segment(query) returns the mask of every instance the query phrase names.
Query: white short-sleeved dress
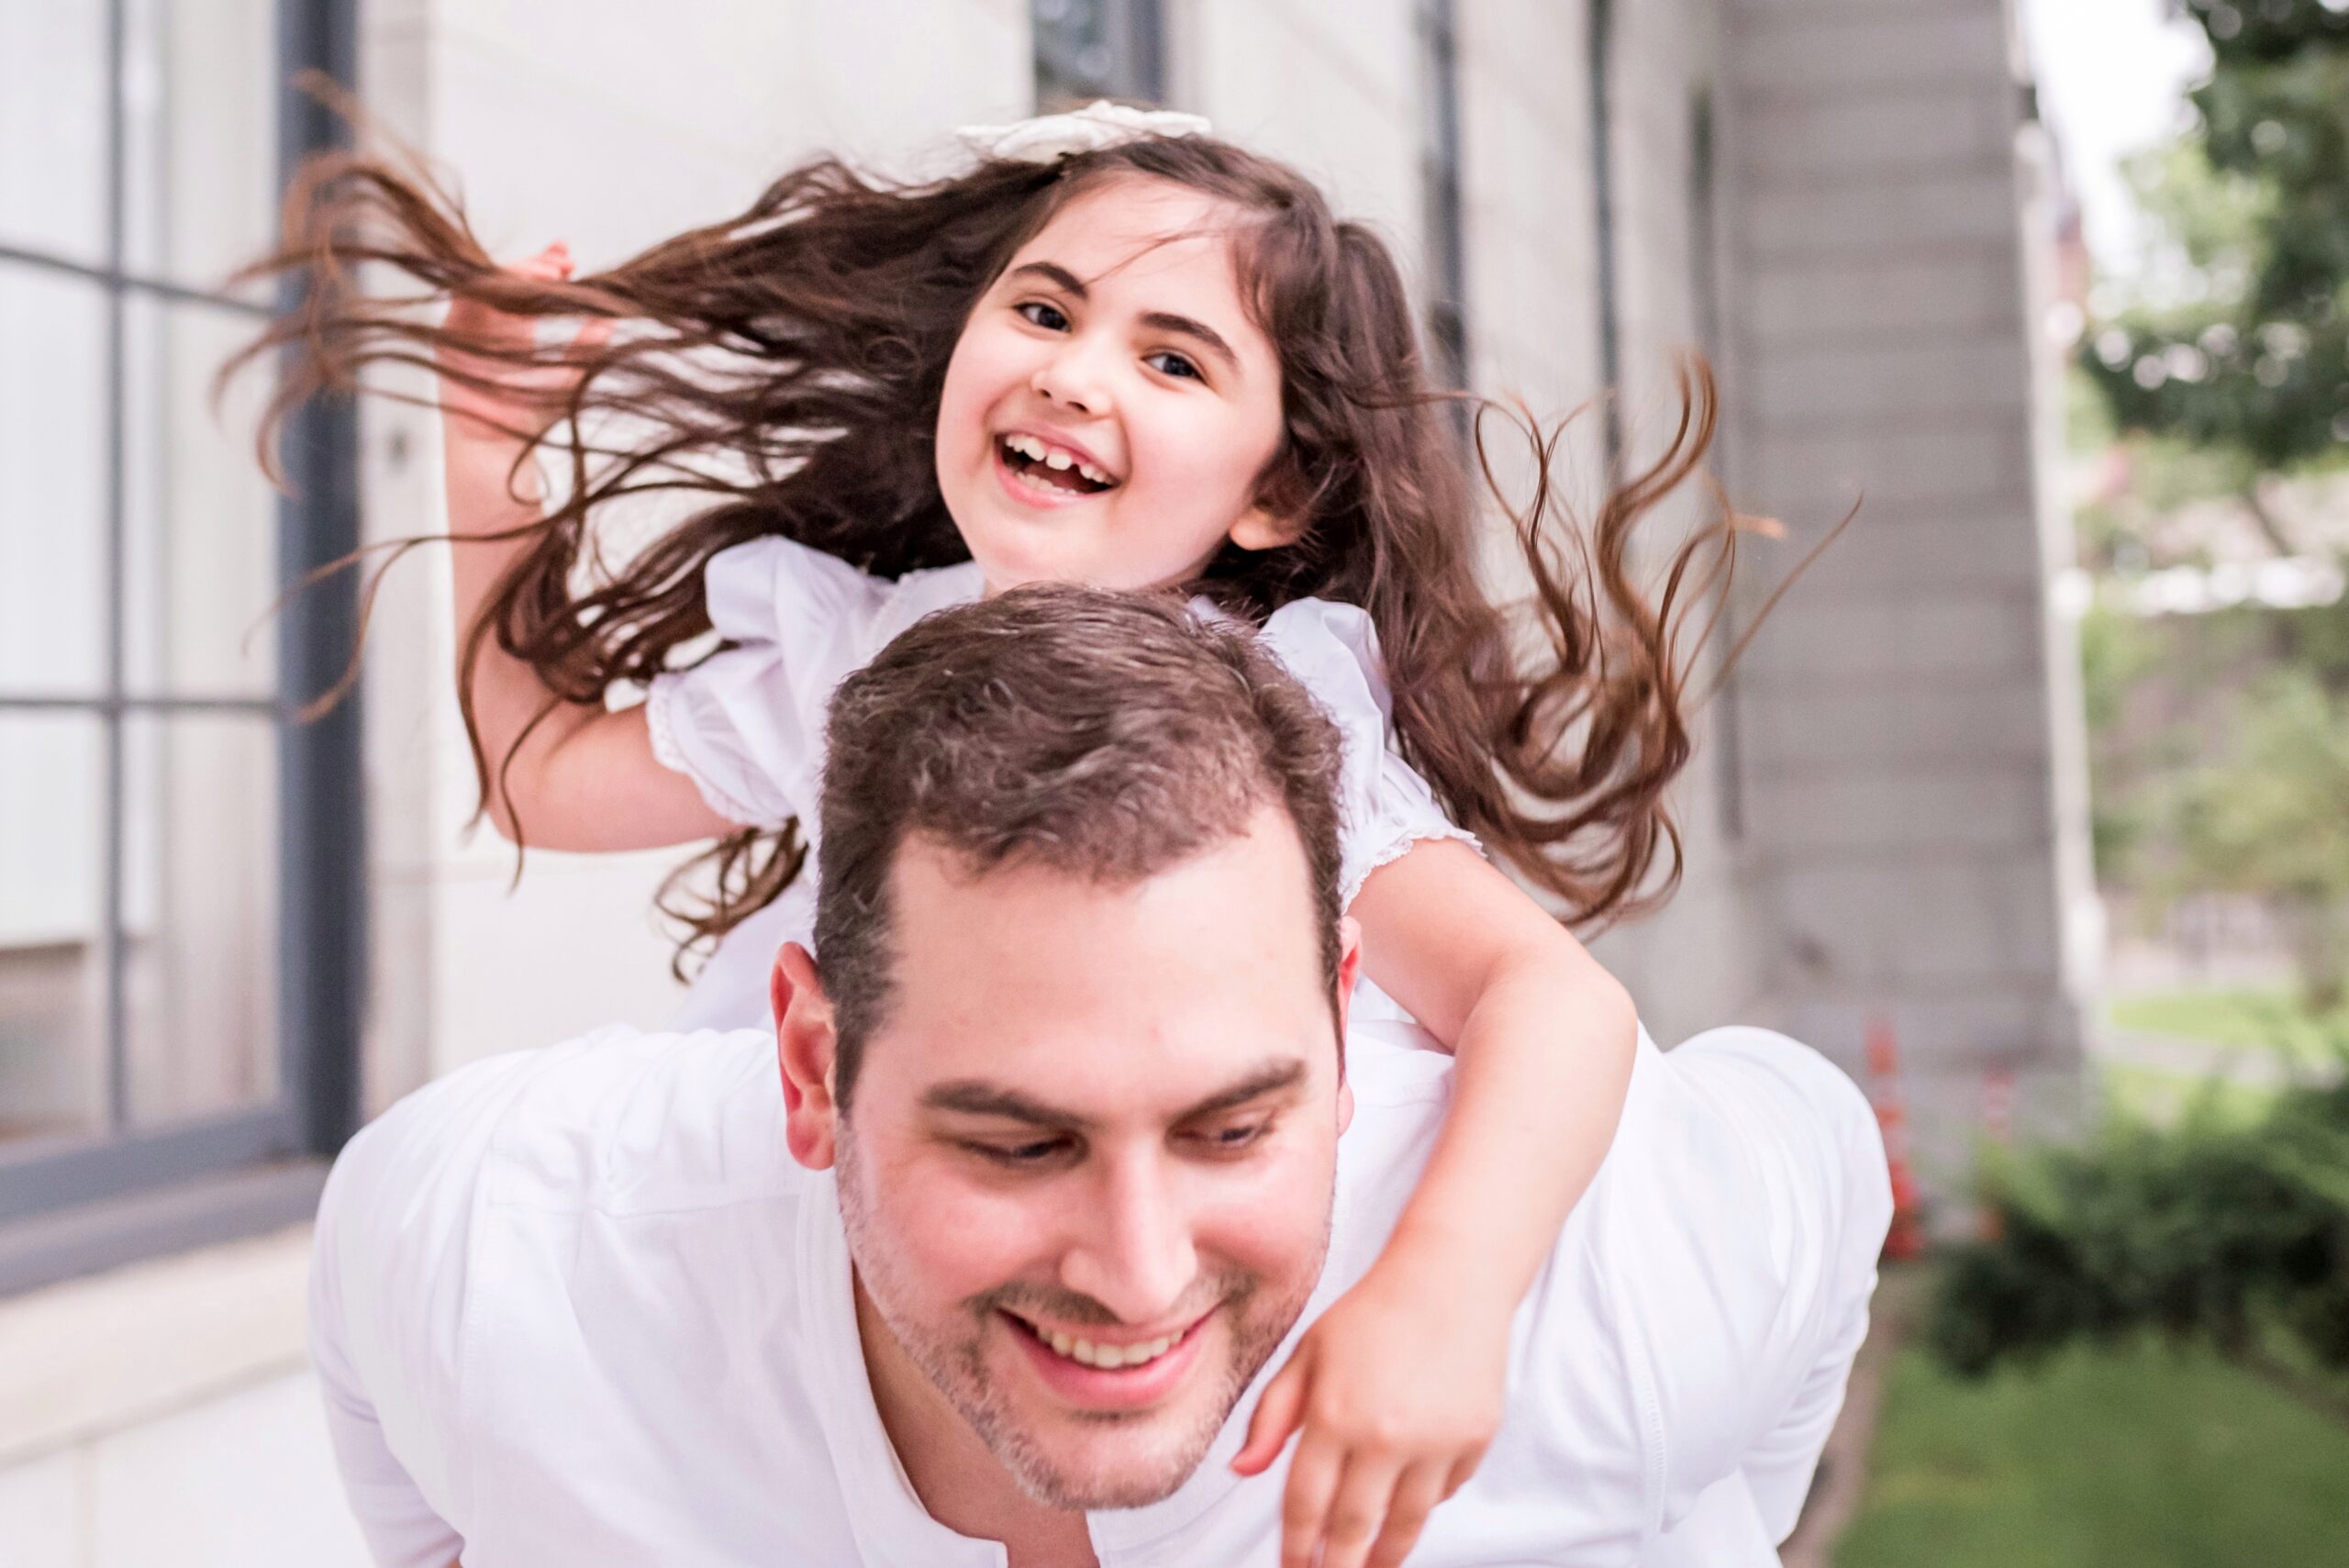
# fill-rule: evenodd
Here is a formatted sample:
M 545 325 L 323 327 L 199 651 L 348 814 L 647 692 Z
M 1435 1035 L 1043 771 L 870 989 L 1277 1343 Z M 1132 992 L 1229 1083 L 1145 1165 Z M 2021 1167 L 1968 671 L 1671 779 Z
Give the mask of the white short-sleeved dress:
M 774 828 L 796 817 L 811 851 L 805 871 L 782 897 L 729 933 L 694 985 L 674 1028 L 756 1028 L 768 1022 L 768 972 L 780 944 L 811 937 L 825 714 L 835 687 L 924 615 L 976 600 L 985 587 L 979 566 L 968 562 L 887 580 L 863 573 L 837 558 L 774 536 L 735 546 L 711 558 L 704 577 L 712 626 L 733 645 L 693 668 L 656 678 L 646 706 L 652 745 L 661 762 L 689 776 L 715 812 L 741 825 Z M 1391 748 L 1390 698 L 1373 623 L 1359 607 L 1309 597 L 1282 606 L 1261 629 L 1262 640 L 1318 700 L 1342 733 L 1341 891 L 1348 904 L 1371 873 L 1426 838 L 1474 839 L 1447 819 L 1426 783 Z M 1408 1018 L 1366 984 L 1353 1004 L 1356 1017 Z M 1194 613 L 1220 620 L 1225 613 L 1200 598 Z

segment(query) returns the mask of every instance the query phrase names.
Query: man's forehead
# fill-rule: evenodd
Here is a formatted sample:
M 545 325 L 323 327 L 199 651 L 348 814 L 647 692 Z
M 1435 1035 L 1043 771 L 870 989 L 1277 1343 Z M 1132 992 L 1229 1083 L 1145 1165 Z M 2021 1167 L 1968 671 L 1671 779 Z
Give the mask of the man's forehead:
M 908 840 L 892 869 L 892 993 L 863 1072 L 886 1072 L 917 1096 L 941 1082 L 978 1082 L 1072 1109 L 1112 1104 L 1168 1113 L 1230 1086 L 1275 1056 L 1319 1061 L 1330 1054 L 1331 1024 L 1315 901 L 1293 829 L 1276 814 L 1277 833 L 1253 830 L 1138 881 L 1108 884 L 1029 862 L 982 868 L 932 840 Z

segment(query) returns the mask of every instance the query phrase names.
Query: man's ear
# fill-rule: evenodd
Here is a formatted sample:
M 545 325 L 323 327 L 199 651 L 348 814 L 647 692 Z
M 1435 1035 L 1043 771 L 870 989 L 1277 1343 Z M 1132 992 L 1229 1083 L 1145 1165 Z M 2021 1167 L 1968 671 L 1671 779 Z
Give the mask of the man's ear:
M 1307 531 L 1308 520 L 1304 516 L 1290 517 L 1275 513 L 1260 504 L 1250 508 L 1230 528 L 1228 537 L 1243 550 L 1262 550 L 1278 548 L 1297 542 Z
M 782 946 L 771 976 L 771 999 L 774 1015 L 789 1148 L 795 1159 L 810 1170 L 829 1169 L 835 1160 L 838 1111 L 833 1089 L 837 1046 L 832 1008 L 822 989 L 809 951 L 796 942 Z

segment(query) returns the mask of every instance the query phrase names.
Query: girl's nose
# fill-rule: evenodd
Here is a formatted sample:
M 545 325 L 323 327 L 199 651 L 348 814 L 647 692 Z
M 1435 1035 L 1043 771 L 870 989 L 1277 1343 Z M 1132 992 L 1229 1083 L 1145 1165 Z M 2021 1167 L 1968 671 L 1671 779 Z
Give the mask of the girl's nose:
M 1082 345 L 1070 343 L 1047 359 L 1031 379 L 1031 388 L 1049 402 L 1075 413 L 1098 415 L 1106 412 L 1109 402 L 1105 380 L 1097 364 L 1097 358 Z

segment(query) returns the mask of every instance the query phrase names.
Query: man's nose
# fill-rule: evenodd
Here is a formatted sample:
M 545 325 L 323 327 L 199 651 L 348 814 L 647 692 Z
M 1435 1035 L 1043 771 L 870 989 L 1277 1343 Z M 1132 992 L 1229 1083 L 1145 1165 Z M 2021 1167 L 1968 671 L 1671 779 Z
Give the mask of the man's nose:
M 1067 1289 L 1088 1296 L 1111 1311 L 1122 1324 L 1160 1327 L 1191 1285 L 1198 1269 L 1189 1223 L 1172 1175 L 1156 1158 L 1138 1152 L 1103 1166 L 1098 1192 L 1079 1221 L 1075 1238 L 1062 1261 L 1062 1282 Z

